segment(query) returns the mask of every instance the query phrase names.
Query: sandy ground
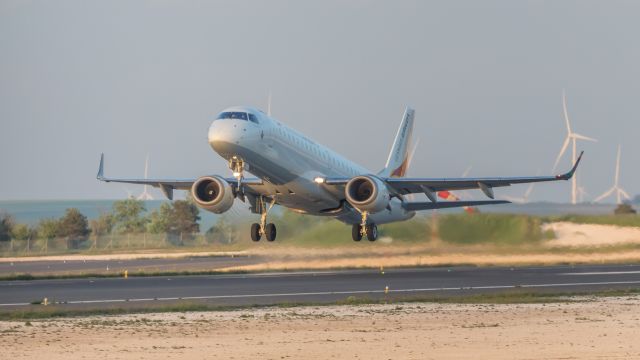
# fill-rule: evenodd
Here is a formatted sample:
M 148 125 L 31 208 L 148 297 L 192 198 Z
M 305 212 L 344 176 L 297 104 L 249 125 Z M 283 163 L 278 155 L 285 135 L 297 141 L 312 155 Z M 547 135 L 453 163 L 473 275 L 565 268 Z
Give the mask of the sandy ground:
M 0 344 L 5 359 L 166 359 L 175 358 L 198 359 L 462 359 L 640 359 L 640 296 L 619 298 L 595 299 L 575 303 L 500 305 L 465 305 L 420 303 L 385 305 L 367 305 L 266 309 L 220 312 L 154 314 L 64 319 L 24 322 L 0 322 Z
M 558 222 L 543 225 L 543 230 L 552 229 L 555 233 L 557 238 L 544 244 L 549 247 L 601 247 L 632 244 L 640 244 L 640 228 L 632 227 L 623 227 L 608 225 L 586 224 L 578 224 L 566 222 Z
M 302 270 L 321 270 L 343 268 L 376 268 L 407 267 L 463 265 L 490 266 L 532 266 L 562 264 L 595 264 L 618 263 L 635 263 L 640 262 L 640 250 L 627 250 L 617 252 L 576 254 L 572 253 L 544 254 L 520 254 L 516 253 L 494 254 L 453 253 L 444 255 L 418 255 L 396 256 L 383 258 L 373 257 L 361 257 L 337 259 L 324 259 L 320 258 L 312 259 L 278 260 L 257 264 L 231 267 L 219 269 L 219 271 L 251 271 Z

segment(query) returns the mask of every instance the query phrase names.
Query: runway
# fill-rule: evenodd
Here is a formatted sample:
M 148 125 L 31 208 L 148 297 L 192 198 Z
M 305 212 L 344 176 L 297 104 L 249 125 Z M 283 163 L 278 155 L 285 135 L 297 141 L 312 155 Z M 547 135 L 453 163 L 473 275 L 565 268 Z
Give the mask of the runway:
M 394 298 L 422 295 L 458 295 L 478 293 L 493 293 L 512 290 L 570 292 L 640 287 L 640 265 L 586 265 L 580 266 L 524 267 L 515 268 L 495 267 L 481 268 L 469 267 L 357 270 L 320 271 L 202 276 L 108 278 L 20 281 L 0 281 L 0 309 L 6 310 L 26 306 L 45 297 L 52 303 L 59 303 L 67 306 L 160 303 L 184 300 L 203 301 L 208 304 L 225 305 L 275 304 L 282 303 L 327 303 L 345 299 L 350 296 L 373 298 L 389 297 Z

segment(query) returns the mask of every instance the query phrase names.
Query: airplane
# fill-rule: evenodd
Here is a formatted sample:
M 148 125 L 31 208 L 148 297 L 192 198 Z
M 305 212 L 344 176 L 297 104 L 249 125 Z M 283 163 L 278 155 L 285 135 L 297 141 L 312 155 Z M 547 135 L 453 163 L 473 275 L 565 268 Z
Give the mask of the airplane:
M 261 215 L 259 223 L 253 223 L 250 228 L 252 241 L 258 241 L 264 236 L 268 242 L 276 239 L 276 225 L 267 222 L 268 213 L 275 204 L 286 207 L 297 213 L 332 217 L 352 227 L 352 240 L 359 241 L 364 237 L 373 242 L 378 238 L 377 225 L 407 220 L 415 216 L 415 211 L 509 203 L 509 201 L 495 199 L 493 188 L 526 183 L 568 180 L 573 176 L 582 157 L 582 152 L 569 172 L 557 176 L 457 178 L 404 178 L 408 167 L 410 142 L 413 130 L 415 111 L 407 106 L 401 121 L 384 168 L 376 173 L 370 171 L 311 139 L 255 107 L 237 106 L 223 110 L 211 124 L 208 130 L 208 143 L 217 154 L 226 160 L 233 174 L 232 178 L 216 175 L 205 175 L 195 179 L 138 179 L 112 178 L 104 176 L 104 152 L 101 156 L 97 176 L 99 181 L 149 185 L 160 188 L 168 199 L 172 201 L 174 190 L 188 190 L 196 205 L 205 210 L 218 214 L 228 211 L 237 199 L 248 204 L 252 213 Z M 442 191 L 471 190 L 480 189 L 490 200 L 438 201 L 438 193 Z M 406 195 L 424 193 L 429 201 L 421 202 L 407 201 Z M 245 171 L 253 174 L 256 178 L 245 178 Z

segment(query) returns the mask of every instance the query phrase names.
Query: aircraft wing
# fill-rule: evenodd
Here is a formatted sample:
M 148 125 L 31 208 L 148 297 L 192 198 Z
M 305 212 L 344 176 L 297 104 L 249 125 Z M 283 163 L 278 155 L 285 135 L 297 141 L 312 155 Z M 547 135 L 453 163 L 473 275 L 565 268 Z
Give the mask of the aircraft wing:
M 479 189 L 490 198 L 494 198 L 492 188 L 509 186 L 515 184 L 568 180 L 572 178 L 582 157 L 583 151 L 580 155 L 570 171 L 561 175 L 549 176 L 521 177 L 494 177 L 472 178 L 381 178 L 396 195 L 405 195 L 415 193 L 425 193 L 434 203 L 437 198 L 435 194 L 439 191 L 451 191 L 460 190 Z M 351 179 L 345 179 L 329 178 L 325 180 L 326 185 L 343 186 Z
M 149 185 L 155 187 L 160 188 L 165 195 L 171 201 L 173 197 L 173 189 L 184 190 L 189 190 L 193 184 L 198 179 L 144 179 L 122 178 L 110 178 L 104 176 L 104 154 L 102 154 L 97 175 L 98 180 L 106 182 L 111 182 L 135 184 L 142 185 Z M 243 179 L 241 184 L 251 186 L 258 186 L 263 184 L 262 180 L 256 178 L 254 179 Z M 237 178 L 224 178 L 234 190 L 237 186 Z
M 510 201 L 498 200 L 488 200 L 484 201 L 460 201 L 432 202 L 403 202 L 402 205 L 403 208 L 408 211 L 431 210 L 447 208 L 462 207 L 472 207 L 484 205 L 506 204 L 511 203 Z

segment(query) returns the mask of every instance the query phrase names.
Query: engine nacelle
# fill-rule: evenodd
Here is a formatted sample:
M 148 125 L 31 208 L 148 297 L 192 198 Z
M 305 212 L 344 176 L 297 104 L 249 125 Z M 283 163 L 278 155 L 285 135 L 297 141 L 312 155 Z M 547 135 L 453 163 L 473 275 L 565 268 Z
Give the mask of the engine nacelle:
M 224 213 L 232 207 L 234 200 L 234 195 L 231 187 L 225 179 L 217 176 L 203 176 L 196 180 L 193 184 L 191 189 L 191 193 L 194 200 L 199 207 L 211 212 L 218 214 Z
M 388 190 L 386 186 L 382 181 L 375 177 L 369 176 L 358 176 L 353 178 L 346 184 L 345 191 L 345 195 L 348 202 L 357 209 L 361 211 L 366 211 L 370 213 L 375 213 L 384 210 L 388 205 L 390 201 L 390 198 Z

